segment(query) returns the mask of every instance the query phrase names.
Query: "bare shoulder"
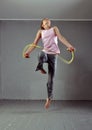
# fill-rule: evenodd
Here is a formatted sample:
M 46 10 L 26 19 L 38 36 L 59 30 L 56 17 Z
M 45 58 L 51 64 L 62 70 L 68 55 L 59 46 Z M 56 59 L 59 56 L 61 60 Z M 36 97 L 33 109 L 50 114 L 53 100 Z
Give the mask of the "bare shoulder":
M 41 34 L 41 29 L 39 29 L 37 33 L 40 34 Z
M 40 28 L 37 32 L 36 36 L 39 37 L 41 37 L 41 30 Z
M 58 27 L 56 26 L 53 27 L 54 30 L 58 30 Z
M 59 30 L 57 26 L 54 26 L 53 28 L 56 34 L 59 33 Z
M 59 30 L 57 26 L 54 26 L 53 28 L 56 35 L 58 35 L 59 34 Z

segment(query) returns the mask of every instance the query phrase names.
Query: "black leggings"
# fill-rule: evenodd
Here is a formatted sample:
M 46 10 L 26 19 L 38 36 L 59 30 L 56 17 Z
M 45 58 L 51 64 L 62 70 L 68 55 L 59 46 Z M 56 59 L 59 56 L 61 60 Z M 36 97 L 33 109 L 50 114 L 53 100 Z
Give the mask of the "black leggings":
M 53 98 L 53 82 L 55 71 L 56 55 L 54 54 L 47 54 L 44 52 L 42 50 L 38 57 L 38 64 L 36 69 L 41 70 L 39 69 L 43 69 L 43 63 L 48 63 L 48 75 L 47 88 L 48 98 L 51 99 Z

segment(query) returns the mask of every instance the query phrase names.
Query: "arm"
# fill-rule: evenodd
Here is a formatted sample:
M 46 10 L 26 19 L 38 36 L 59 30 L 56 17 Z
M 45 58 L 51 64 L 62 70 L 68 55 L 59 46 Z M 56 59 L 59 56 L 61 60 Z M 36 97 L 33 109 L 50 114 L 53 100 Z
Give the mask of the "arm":
M 38 30 L 37 34 L 36 35 L 35 39 L 33 43 L 35 44 L 33 45 L 37 45 L 39 40 L 40 40 L 41 36 L 41 30 Z M 24 56 L 27 58 L 29 58 L 29 54 L 35 49 L 35 46 L 33 46 L 29 48 L 28 49 L 25 53 Z
M 74 51 L 74 47 L 66 40 L 64 36 L 62 36 L 58 28 L 56 26 L 54 27 L 55 33 L 60 41 L 67 47 L 69 51 Z

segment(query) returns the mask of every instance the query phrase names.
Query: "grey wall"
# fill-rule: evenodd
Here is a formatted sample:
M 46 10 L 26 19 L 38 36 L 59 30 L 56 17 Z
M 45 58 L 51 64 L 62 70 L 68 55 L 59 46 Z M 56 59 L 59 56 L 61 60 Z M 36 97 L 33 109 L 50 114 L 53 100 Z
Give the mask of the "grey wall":
M 0 19 L 41 19 L 45 17 L 47 17 L 51 19 L 76 19 L 78 20 L 83 19 L 87 20 L 91 19 L 92 21 L 92 0 L 19 0 L 0 0 Z
M 41 50 L 37 49 L 31 54 L 31 59 L 23 59 L 22 56 L 22 51 L 25 45 L 33 41 L 35 37 L 37 30 L 39 29 L 40 21 L 2 21 L 2 25 L 0 21 L 1 31 L 1 43 L 0 41 L 1 48 L 0 53 L 2 53 L 2 63 L 0 68 L 1 70 L 1 74 L 2 84 L 0 84 L 0 89 L 2 89 L 2 98 L 5 99 L 46 99 L 47 95 L 46 83 L 47 81 L 47 75 L 42 75 L 38 72 L 35 72 L 35 68 L 37 64 L 37 58 L 38 52 Z M 75 46 L 76 50 L 75 54 L 75 58 L 72 64 L 68 65 L 57 59 L 57 68 L 54 85 L 54 99 L 71 100 L 91 100 L 92 98 L 92 60 L 91 56 L 92 52 L 92 22 L 76 21 L 78 22 L 70 21 L 71 22 L 65 21 L 52 21 L 53 25 L 55 25 L 59 27 L 61 33 Z M 62 44 L 59 43 L 60 49 L 61 47 L 61 52 L 62 56 L 67 58 L 67 55 L 70 55 L 70 53 L 66 51 L 66 47 Z M 46 63 L 44 66 L 47 71 L 47 68 Z M 42 45 L 41 40 L 38 45 Z

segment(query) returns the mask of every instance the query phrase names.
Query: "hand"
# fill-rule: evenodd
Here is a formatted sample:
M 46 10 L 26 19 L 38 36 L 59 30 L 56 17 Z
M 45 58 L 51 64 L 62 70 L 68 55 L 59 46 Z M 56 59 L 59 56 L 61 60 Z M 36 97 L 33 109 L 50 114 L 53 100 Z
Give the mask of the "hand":
M 67 48 L 67 50 L 71 52 L 75 50 L 75 48 L 71 47 Z
M 25 53 L 24 56 L 24 58 L 30 58 L 28 53 Z

